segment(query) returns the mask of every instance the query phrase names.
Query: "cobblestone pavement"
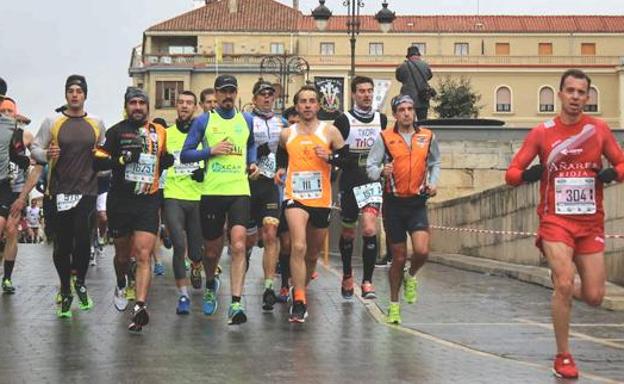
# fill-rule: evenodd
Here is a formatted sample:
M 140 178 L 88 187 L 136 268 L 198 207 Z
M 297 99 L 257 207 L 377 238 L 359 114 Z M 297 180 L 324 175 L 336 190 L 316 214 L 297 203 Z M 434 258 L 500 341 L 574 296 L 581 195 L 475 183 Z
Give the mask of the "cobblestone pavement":
M 320 278 L 310 285 L 310 316 L 304 325 L 293 325 L 287 322 L 287 308 L 279 305 L 273 313 L 263 313 L 261 309 L 262 282 L 259 253 L 255 252 L 246 285 L 245 303 L 250 321 L 242 326 L 227 326 L 226 319 L 229 286 L 227 276 L 219 296 L 221 304 L 215 317 L 205 317 L 201 311 L 201 291 L 192 291 L 192 312 L 190 316 L 175 315 L 176 293 L 171 272 L 170 251 L 162 250 L 167 269 L 164 277 L 154 277 L 149 303 L 151 322 L 141 335 L 128 334 L 129 313 L 118 313 L 112 305 L 113 286 L 112 248 L 108 247 L 98 266 L 90 270 L 87 283 L 96 304 L 91 311 L 83 312 L 76 308 L 72 319 L 57 319 L 53 300 L 58 284 L 51 258 L 51 248 L 41 245 L 23 245 L 20 250 L 14 276 L 17 294 L 0 296 L 0 383 L 166 383 L 200 382 L 205 383 L 460 383 L 561 383 L 550 375 L 550 361 L 553 345 L 548 316 L 548 290 L 511 280 L 455 270 L 433 264 L 427 265 L 421 276 L 421 300 L 415 305 L 403 307 L 404 325 L 400 328 L 381 324 L 379 308 L 356 299 L 345 302 L 339 292 L 338 259 L 333 260 L 330 268 L 319 268 Z M 577 304 L 574 315 L 576 337 L 573 346 L 584 374 L 580 383 L 616 382 L 624 377 L 624 326 L 621 314 L 588 309 Z M 387 285 L 384 271 L 378 269 L 376 281 L 380 295 L 379 306 L 384 310 L 387 303 Z M 227 268 L 228 260 L 221 262 Z

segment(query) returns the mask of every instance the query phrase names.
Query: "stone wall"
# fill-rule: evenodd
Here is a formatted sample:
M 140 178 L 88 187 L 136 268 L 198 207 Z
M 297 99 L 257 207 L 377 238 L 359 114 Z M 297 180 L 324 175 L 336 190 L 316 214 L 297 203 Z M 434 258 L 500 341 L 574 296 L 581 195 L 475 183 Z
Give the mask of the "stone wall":
M 429 211 L 430 224 L 453 227 L 489 229 L 522 232 L 536 232 L 537 225 L 536 207 L 539 201 L 538 184 L 513 187 L 501 186 L 468 196 L 437 203 L 431 203 Z M 527 265 L 540 265 L 543 261 L 538 250 L 534 245 L 535 238 L 531 236 L 482 234 L 441 230 L 432 230 L 432 250 L 437 252 L 456 253 Z M 614 185 L 606 187 L 604 203 L 607 214 L 605 229 L 608 234 L 617 234 L 624 233 L 624 185 Z M 606 267 L 609 281 L 624 285 L 624 239 L 607 239 L 606 244 Z

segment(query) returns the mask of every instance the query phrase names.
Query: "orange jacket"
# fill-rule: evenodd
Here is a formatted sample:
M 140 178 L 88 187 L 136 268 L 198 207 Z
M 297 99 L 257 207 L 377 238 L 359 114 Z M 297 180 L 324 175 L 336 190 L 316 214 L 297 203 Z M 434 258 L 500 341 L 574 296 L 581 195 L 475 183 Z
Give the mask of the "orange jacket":
M 412 135 L 411 145 L 411 149 L 407 144 L 399 132 L 395 129 L 387 129 L 381 132 L 381 136 L 385 146 L 388 157 L 393 163 L 393 171 L 391 176 L 386 179 L 385 188 L 385 192 L 393 195 L 397 197 L 412 197 L 420 194 L 426 181 L 427 169 L 427 160 L 431 143 L 433 136 L 432 132 L 428 129 L 422 127 Z

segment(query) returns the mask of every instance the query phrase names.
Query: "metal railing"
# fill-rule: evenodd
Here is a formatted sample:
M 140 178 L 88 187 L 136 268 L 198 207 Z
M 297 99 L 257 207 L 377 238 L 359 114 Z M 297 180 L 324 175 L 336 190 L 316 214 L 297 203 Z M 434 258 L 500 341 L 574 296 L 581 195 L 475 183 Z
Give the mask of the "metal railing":
M 431 55 L 424 58 L 430 65 L 499 65 L 503 66 L 514 65 L 549 65 L 572 66 L 595 65 L 610 65 L 615 66 L 624 64 L 624 56 L 480 56 Z M 136 51 L 132 53 L 131 69 L 158 66 L 185 67 L 212 66 L 218 63 L 214 54 L 181 54 L 177 55 L 151 54 L 142 56 Z M 218 64 L 247 66 L 259 66 L 262 59 L 267 55 L 257 54 L 225 54 Z M 350 65 L 350 55 L 305 55 L 303 56 L 312 65 Z M 405 60 L 403 55 L 358 55 L 355 62 L 360 65 L 375 64 L 396 64 Z

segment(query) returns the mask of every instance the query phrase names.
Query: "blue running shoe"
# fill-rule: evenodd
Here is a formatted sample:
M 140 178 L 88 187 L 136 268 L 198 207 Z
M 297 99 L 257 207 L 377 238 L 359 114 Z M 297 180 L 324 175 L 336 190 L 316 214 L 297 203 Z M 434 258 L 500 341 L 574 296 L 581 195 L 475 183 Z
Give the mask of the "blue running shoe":
M 181 295 L 178 300 L 178 304 L 176 309 L 176 313 L 179 315 L 188 315 L 190 312 L 190 300 L 187 296 Z
M 154 274 L 158 276 L 163 276 L 165 272 L 165 268 L 163 264 L 161 263 L 155 263 L 154 266 Z

